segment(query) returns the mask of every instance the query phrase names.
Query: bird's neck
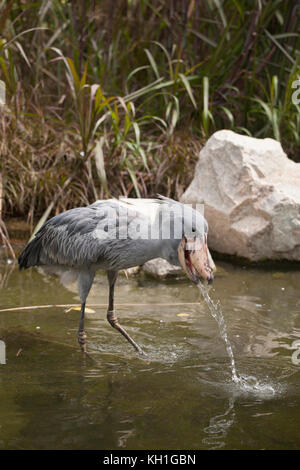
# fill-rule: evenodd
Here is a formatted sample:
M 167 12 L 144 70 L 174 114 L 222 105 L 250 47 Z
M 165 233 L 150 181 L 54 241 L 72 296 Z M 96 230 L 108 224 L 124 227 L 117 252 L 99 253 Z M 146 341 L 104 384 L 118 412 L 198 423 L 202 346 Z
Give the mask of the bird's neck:
M 169 240 L 165 239 L 160 245 L 160 253 L 159 257 L 163 258 L 173 265 L 180 265 L 178 258 L 178 246 L 181 240 L 177 239 L 173 240 Z

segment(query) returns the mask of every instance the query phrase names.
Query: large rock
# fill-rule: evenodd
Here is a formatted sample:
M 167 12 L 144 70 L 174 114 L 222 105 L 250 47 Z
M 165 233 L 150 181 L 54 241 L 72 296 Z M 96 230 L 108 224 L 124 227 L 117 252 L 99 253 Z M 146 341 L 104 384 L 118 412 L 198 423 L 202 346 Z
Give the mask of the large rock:
M 269 138 L 258 139 L 240 135 L 228 130 L 223 130 L 215 133 L 208 141 L 201 151 L 196 168 L 194 180 L 183 195 L 181 200 L 186 203 L 204 203 L 204 213 L 209 225 L 209 247 L 216 252 L 244 257 L 252 261 L 284 259 L 300 261 L 300 165 L 288 159 L 279 142 Z

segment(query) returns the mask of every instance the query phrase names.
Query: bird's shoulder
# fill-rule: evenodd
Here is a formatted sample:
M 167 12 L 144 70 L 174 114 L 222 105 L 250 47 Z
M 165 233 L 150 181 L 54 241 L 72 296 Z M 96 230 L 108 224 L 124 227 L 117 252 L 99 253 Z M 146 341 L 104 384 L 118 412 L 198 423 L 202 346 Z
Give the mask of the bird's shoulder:
M 99 200 L 88 206 L 70 209 L 59 214 L 49 219 L 37 233 L 39 235 L 49 231 L 60 233 L 65 231 L 70 236 L 77 234 L 83 235 L 94 231 L 100 222 L 104 223 L 109 221 L 114 218 L 117 219 L 124 216 L 126 214 L 130 220 L 140 215 L 132 206 L 125 205 L 120 201 L 116 199 L 109 200 Z

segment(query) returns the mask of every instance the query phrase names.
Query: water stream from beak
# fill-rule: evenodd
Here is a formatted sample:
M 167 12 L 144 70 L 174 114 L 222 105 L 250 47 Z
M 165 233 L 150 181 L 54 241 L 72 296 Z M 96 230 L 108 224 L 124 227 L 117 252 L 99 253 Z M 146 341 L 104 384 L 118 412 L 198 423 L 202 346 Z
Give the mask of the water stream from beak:
M 236 365 L 232 347 L 227 334 L 227 328 L 221 306 L 219 302 L 215 303 L 209 295 L 205 286 L 200 282 L 196 285 L 200 290 L 203 297 L 209 309 L 211 315 L 217 323 L 219 328 L 220 334 L 225 343 L 227 353 L 229 357 L 231 370 L 232 381 L 240 387 L 245 392 L 256 393 L 271 396 L 275 394 L 275 390 L 273 386 L 269 384 L 261 383 L 255 376 L 241 375 L 237 373 Z

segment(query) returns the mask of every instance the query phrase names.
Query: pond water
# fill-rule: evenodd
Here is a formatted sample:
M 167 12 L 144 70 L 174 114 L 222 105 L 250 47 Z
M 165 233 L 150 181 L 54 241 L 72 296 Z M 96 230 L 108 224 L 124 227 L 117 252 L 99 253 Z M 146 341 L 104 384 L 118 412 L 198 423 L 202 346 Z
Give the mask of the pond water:
M 148 355 L 147 359 L 140 358 L 132 347 L 106 320 L 107 284 L 105 275 L 98 274 L 88 299 L 88 304 L 104 304 L 93 308 L 86 316 L 86 330 L 91 358 L 82 356 L 76 338 L 80 311 L 59 307 L 0 312 L 0 339 L 6 343 L 6 364 L 0 364 L 0 449 L 283 449 L 298 449 L 300 445 L 300 366 L 294 342 L 300 339 L 300 270 L 283 271 L 236 267 L 219 262 L 219 272 L 208 295 L 220 302 L 239 375 L 254 376 L 262 386 L 259 390 L 244 390 L 232 381 L 230 361 L 216 322 L 211 316 L 199 290 L 187 280 L 156 281 L 145 277 L 119 277 L 115 297 L 119 321 Z M 75 286 L 63 287 L 56 278 L 47 277 L 36 269 L 19 272 L 15 265 L 3 261 L 0 267 L 0 308 L 54 304 L 78 304 L 79 299 Z

